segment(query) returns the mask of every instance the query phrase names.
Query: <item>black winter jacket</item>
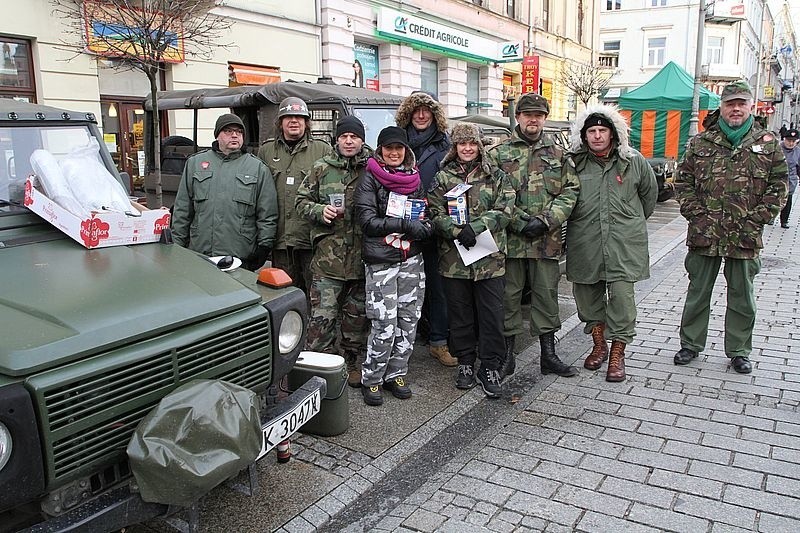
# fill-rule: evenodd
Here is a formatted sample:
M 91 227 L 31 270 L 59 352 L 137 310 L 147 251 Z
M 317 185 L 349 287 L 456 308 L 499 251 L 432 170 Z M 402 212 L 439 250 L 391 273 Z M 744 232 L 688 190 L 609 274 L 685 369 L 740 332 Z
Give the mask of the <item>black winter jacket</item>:
M 408 258 L 421 253 L 423 241 L 411 241 L 409 249 L 404 251 L 400 248 L 392 246 L 385 241 L 386 236 L 393 233 L 403 233 L 402 225 L 403 219 L 386 216 L 390 191 L 379 182 L 370 171 L 366 171 L 355 192 L 355 204 L 356 218 L 362 229 L 363 234 L 362 243 L 362 261 L 369 264 L 404 262 Z M 412 199 L 426 199 L 426 194 L 421 181 L 419 186 L 415 192 L 407 196 Z
M 421 180 L 426 193 L 432 191 L 436 185 L 435 175 L 439 172 L 441 163 L 451 147 L 451 142 L 448 133 L 438 132 L 426 147 L 422 151 L 417 159 L 416 163 L 419 170 Z M 414 128 L 410 125 L 409 128 Z

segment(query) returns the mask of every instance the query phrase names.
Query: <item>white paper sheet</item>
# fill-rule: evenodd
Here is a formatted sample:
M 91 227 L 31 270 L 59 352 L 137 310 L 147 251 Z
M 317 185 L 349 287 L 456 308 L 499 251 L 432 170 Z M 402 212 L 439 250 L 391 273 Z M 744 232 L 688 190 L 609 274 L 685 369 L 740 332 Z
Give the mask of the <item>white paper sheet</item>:
M 476 245 L 472 247 L 468 250 L 456 240 L 454 242 L 461 258 L 466 267 L 482 258 L 499 251 L 498 247 L 489 230 L 485 230 L 476 236 Z

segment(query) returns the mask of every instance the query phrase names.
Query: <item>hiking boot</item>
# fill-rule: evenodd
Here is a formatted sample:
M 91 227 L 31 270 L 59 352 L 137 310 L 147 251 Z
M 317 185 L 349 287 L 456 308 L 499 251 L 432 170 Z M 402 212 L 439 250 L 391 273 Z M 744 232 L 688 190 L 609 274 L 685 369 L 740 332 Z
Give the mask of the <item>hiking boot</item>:
M 431 356 L 439 361 L 440 364 L 447 367 L 454 367 L 458 365 L 458 359 L 454 358 L 450 353 L 447 345 L 434 346 L 432 345 L 429 347 Z
M 351 368 L 353 369 L 348 369 L 348 373 L 347 382 L 350 387 L 357 388 L 361 387 L 361 372 L 360 368 Z
M 505 349 L 504 358 L 500 368 L 500 375 L 502 379 L 513 374 L 516 368 L 516 364 L 514 351 L 515 343 L 515 336 L 505 337 Z
M 485 394 L 488 398 L 495 399 L 500 398 L 502 392 L 500 374 L 498 370 L 493 370 L 482 367 L 481 368 L 478 374 L 478 379 Z
M 687 348 L 681 348 L 675 355 L 673 359 L 675 365 L 686 365 L 690 363 L 694 358 L 698 357 L 698 352 Z
M 372 386 L 362 386 L 361 388 L 365 404 L 372 406 L 379 406 L 383 404 L 383 398 L 381 388 L 377 384 Z
M 412 392 L 408 385 L 405 383 L 404 376 L 399 376 L 383 383 L 384 390 L 388 390 L 395 397 L 399 399 L 407 399 L 412 396 Z
M 473 388 L 477 384 L 475 379 L 474 370 L 474 366 L 463 364 L 458 366 L 458 372 L 456 380 L 456 386 L 458 389 L 467 390 Z
M 624 381 L 626 377 L 624 361 L 625 354 L 624 351 L 626 345 L 624 342 L 617 340 L 613 340 L 611 345 L 606 381 L 611 382 L 619 382 Z
M 601 323 L 594 326 L 591 330 L 591 334 L 593 342 L 593 348 L 591 352 L 584 362 L 584 367 L 590 370 L 595 370 L 599 369 L 608 357 L 608 347 L 604 336 L 605 328 L 605 323 Z
M 577 375 L 578 371 L 575 367 L 567 365 L 558 358 L 555 352 L 555 334 L 551 332 L 539 336 L 541 352 L 540 362 L 541 372 L 544 375 L 553 373 L 563 377 L 571 377 Z

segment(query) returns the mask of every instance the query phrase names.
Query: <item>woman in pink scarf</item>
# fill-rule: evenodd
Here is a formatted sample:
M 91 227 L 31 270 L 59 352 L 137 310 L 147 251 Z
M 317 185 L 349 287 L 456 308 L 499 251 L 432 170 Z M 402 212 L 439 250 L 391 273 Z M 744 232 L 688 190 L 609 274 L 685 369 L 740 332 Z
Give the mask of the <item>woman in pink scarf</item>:
M 427 217 L 426 196 L 404 128 L 389 126 L 380 131 L 374 156 L 368 160 L 366 172 L 356 190 L 355 199 L 356 218 L 363 231 L 362 258 L 365 263 L 366 285 L 366 313 L 371 322 L 371 329 L 367 343 L 366 359 L 362 366 L 362 391 L 366 405 L 378 406 L 383 403 L 382 388 L 389 390 L 395 398 L 406 399 L 413 395 L 406 381 L 406 376 L 425 293 L 425 276 L 421 242 L 431 237 L 432 227 Z

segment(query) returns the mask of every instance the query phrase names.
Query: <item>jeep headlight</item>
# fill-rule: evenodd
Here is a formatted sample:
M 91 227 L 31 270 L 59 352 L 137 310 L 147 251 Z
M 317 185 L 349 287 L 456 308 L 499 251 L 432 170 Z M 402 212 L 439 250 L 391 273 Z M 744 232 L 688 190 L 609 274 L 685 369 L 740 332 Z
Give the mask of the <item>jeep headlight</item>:
M 281 354 L 286 354 L 291 352 L 296 348 L 302 337 L 303 327 L 303 321 L 301 315 L 296 311 L 287 311 L 281 322 L 278 341 L 279 345 L 279 350 Z
M 0 421 L 0 471 L 4 468 L 10 458 L 12 450 L 12 440 L 11 435 L 7 427 Z

